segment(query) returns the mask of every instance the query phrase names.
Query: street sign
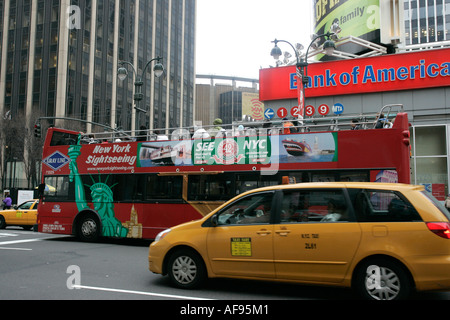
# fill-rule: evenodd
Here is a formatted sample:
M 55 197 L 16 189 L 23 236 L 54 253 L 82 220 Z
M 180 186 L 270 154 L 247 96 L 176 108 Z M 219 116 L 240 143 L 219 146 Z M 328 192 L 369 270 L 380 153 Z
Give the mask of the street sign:
M 275 115 L 275 113 L 273 109 L 269 108 L 265 110 L 264 114 L 265 118 L 271 120 Z
M 277 114 L 279 118 L 283 118 L 287 117 L 288 113 L 286 108 L 282 107 L 283 108 L 279 108 L 277 112 Z
M 339 115 L 343 113 L 344 111 L 344 106 L 340 103 L 336 103 L 335 105 L 334 103 L 333 109 L 332 107 L 333 112 L 335 115 Z
M 300 108 L 301 109 L 299 106 L 295 106 L 291 108 L 291 114 L 294 118 L 298 118 L 298 117 L 302 116 L 300 112 Z
M 323 104 L 318 107 L 318 113 L 323 116 L 327 115 L 329 113 L 330 109 L 328 105 L 324 104 Z
M 309 105 L 305 107 L 305 114 L 306 116 L 310 116 L 310 117 L 314 115 L 315 114 L 315 110 L 314 106 L 310 105 Z

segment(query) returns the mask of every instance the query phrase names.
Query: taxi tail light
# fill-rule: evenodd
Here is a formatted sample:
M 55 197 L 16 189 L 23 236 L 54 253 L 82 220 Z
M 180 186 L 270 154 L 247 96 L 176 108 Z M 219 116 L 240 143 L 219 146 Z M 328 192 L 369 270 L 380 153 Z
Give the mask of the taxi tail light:
M 445 239 L 450 239 L 450 222 L 431 222 L 426 224 L 430 231 L 431 231 L 437 235 Z

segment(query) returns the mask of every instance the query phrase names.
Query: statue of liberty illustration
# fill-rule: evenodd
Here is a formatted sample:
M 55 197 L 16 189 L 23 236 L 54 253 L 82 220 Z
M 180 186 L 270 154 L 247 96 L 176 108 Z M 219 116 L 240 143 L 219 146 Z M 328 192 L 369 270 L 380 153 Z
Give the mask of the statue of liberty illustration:
M 107 178 L 105 182 L 95 182 L 91 175 L 93 183 L 90 187 L 94 210 L 99 214 L 103 228 L 102 235 L 108 237 L 126 237 L 128 232 L 128 231 L 115 216 L 113 198 L 113 193 L 111 188 L 115 186 L 108 187 L 107 182 Z M 78 144 L 69 147 L 68 154 L 71 160 L 70 165 L 70 173 L 69 178 L 70 182 L 75 181 L 75 199 L 77 206 L 79 212 L 89 208 L 85 195 L 84 186 L 80 177 L 76 160 L 81 153 L 80 151 L 81 147 L 79 138 Z

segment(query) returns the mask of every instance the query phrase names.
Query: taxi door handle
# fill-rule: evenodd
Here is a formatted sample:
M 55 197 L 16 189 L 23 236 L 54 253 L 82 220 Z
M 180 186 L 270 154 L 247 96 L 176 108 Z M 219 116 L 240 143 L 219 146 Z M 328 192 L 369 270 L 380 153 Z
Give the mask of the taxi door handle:
M 268 230 L 264 229 L 261 230 L 256 232 L 258 235 L 262 236 L 266 236 L 272 233 Z
M 292 231 L 285 229 L 281 229 L 283 230 L 279 230 L 275 231 L 275 233 L 281 236 L 288 236 L 288 234 Z

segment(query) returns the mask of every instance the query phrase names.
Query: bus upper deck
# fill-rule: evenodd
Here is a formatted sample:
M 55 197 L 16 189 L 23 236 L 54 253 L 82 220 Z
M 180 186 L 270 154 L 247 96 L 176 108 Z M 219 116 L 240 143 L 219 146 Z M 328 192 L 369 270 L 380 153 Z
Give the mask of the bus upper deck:
M 287 119 L 256 121 L 244 115 L 242 121 L 236 121 L 231 124 L 215 125 L 202 125 L 190 127 L 167 128 L 157 129 L 148 129 L 142 126 L 139 130 L 133 131 L 114 130 L 111 132 L 101 132 L 85 134 L 81 134 L 81 143 L 86 144 L 110 142 L 137 141 L 185 140 L 196 139 L 204 139 L 213 137 L 224 138 L 239 136 L 250 136 L 283 134 L 287 131 L 285 123 L 289 122 L 293 124 L 290 128 L 291 133 L 305 133 L 331 131 L 354 130 L 363 130 L 379 128 L 380 124 L 383 128 L 392 128 L 399 113 L 402 118 L 407 117 L 401 104 L 385 105 L 378 113 L 353 115 L 348 116 L 342 115 L 331 117 L 327 116 L 313 117 L 308 117 L 300 121 L 296 119 L 287 120 Z M 397 122 L 400 126 L 404 127 L 404 123 Z
M 79 145 L 78 166 L 81 174 L 104 173 L 140 173 L 221 172 L 257 172 L 264 176 L 282 172 L 291 172 L 343 170 L 391 170 L 397 176 L 392 182 L 410 183 L 410 150 L 408 117 L 401 105 L 386 105 L 379 113 L 369 115 L 308 118 L 288 128 L 285 121 L 244 122 L 220 126 L 204 126 L 200 128 L 182 128 L 158 130 L 149 130 L 142 128 L 136 132 L 105 132 L 84 134 L 67 130 L 52 128 L 48 132 L 44 148 L 43 163 L 52 168 L 51 161 L 64 161 L 64 157 L 71 159 L 67 149 L 67 145 Z M 69 168 L 65 167 L 60 170 L 43 170 L 43 175 L 67 172 Z M 64 155 L 57 159 L 47 158 L 59 149 Z M 389 129 L 373 130 L 378 127 Z M 376 181 L 372 176 L 367 180 Z
M 380 121 L 380 114 L 357 117 L 311 118 L 306 119 L 290 132 L 279 123 L 251 122 L 218 128 L 203 128 L 202 134 L 197 136 L 187 128 L 159 131 L 141 129 L 137 134 L 122 132 L 83 134 L 78 132 L 55 128 L 48 130 L 43 150 L 42 183 L 52 186 L 52 192 L 45 192 L 39 207 L 39 231 L 44 232 L 70 234 L 81 234 L 94 220 L 103 227 L 102 236 L 152 238 L 160 231 L 177 224 L 199 218 L 234 196 L 253 188 L 280 184 L 285 177 L 297 182 L 340 181 L 370 181 L 410 183 L 409 125 L 407 115 L 400 106 L 393 119 L 391 106 L 387 106 L 380 112 L 389 115 L 388 120 L 381 120 L 381 128 L 392 122 L 388 129 L 374 129 Z M 358 127 L 352 129 L 352 121 L 359 117 Z M 244 125 L 245 132 L 240 132 L 239 125 Z

